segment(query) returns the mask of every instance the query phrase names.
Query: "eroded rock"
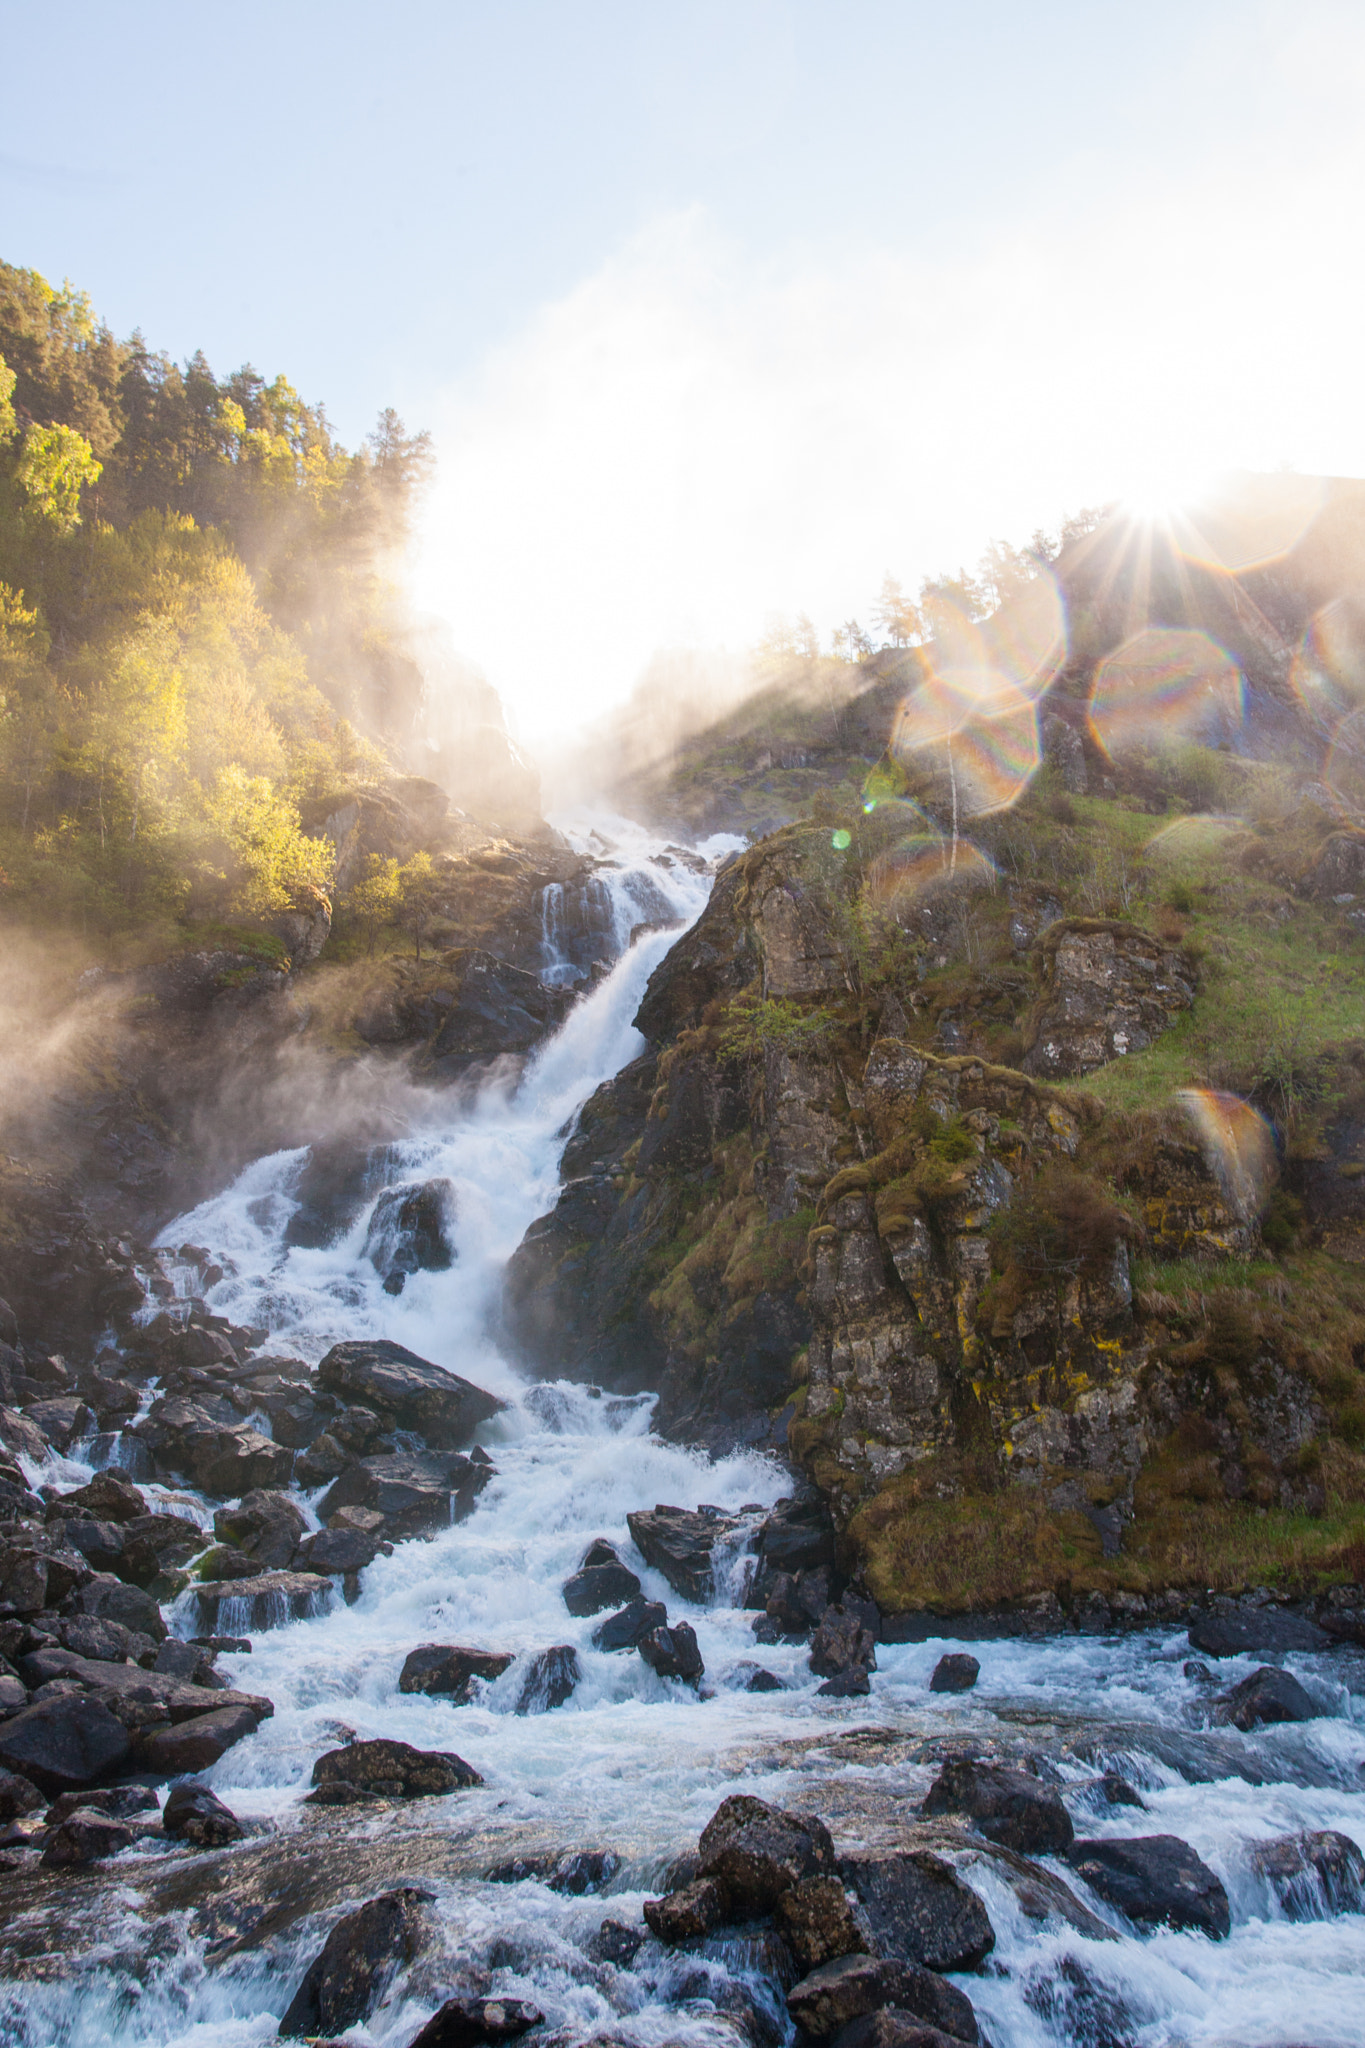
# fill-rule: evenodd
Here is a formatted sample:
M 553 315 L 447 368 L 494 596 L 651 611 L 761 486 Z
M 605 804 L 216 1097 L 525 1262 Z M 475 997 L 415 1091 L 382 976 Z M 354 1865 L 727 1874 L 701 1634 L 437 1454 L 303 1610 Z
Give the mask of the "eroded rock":
M 927 1817 L 957 1813 L 965 1814 L 986 1838 L 1027 1855 L 1062 1854 L 1070 1846 L 1075 1830 L 1057 1792 L 1030 1774 L 1003 1765 L 955 1760 L 944 1765 L 924 1801 L 921 1810 Z
M 415 1957 L 423 1943 L 423 1908 L 432 1895 L 412 1886 L 380 1895 L 339 1921 L 306 1973 L 279 2025 L 280 2038 L 332 2036 L 358 2024 L 373 2011 L 398 1968 Z
M 1171 1835 L 1121 1840 L 1076 1840 L 1068 1855 L 1072 1867 L 1101 1899 L 1139 1925 L 1188 1927 L 1217 1939 L 1226 1938 L 1231 1928 L 1228 1896 L 1220 1880 L 1187 1843 Z
M 484 1782 L 481 1775 L 455 1753 L 420 1750 L 406 1743 L 387 1739 L 368 1739 L 324 1753 L 314 1764 L 311 1783 L 321 1790 L 336 1786 L 346 1786 L 385 1797 L 412 1798 L 444 1795 L 455 1790 L 479 1786 Z
M 995 1934 L 984 1905 L 946 1861 L 928 1851 L 912 1851 L 858 1852 L 840 1860 L 840 1874 L 857 1896 L 878 1949 L 888 1957 L 938 1971 L 976 1970 L 995 1946 Z

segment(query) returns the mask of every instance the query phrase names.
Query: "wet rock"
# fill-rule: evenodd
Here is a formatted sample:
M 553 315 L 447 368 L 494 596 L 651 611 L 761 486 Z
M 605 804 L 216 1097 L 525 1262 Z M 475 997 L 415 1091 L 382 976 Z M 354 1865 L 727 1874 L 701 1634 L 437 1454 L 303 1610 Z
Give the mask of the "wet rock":
M 517 1715 L 539 1714 L 558 1708 L 569 1698 L 583 1675 L 576 1650 L 570 1645 L 557 1645 L 539 1653 L 530 1661 L 514 1710 Z
M 955 2048 L 957 2038 L 907 2012 L 894 2008 L 885 2008 L 851 2022 L 832 2037 L 834 2048 Z
M 330 1523 L 338 1511 L 347 1507 L 365 1507 L 380 1515 L 384 1534 L 394 1538 L 428 1533 L 465 1518 L 494 1473 L 488 1460 L 454 1453 L 398 1452 L 366 1457 L 347 1467 L 330 1487 L 318 1509 L 320 1519 Z
M 63 1541 L 81 1554 L 97 1572 L 118 1574 L 125 1547 L 123 1532 L 116 1523 L 72 1516 L 65 1519 L 59 1524 Z
M 778 1898 L 774 1917 L 802 1971 L 810 1972 L 841 1957 L 864 1952 L 867 1944 L 839 1879 L 833 1876 L 806 1877 Z
M 1230 1905 L 1221 1881 L 1183 1840 L 1167 1835 L 1121 1840 L 1075 1840 L 1068 1856 L 1072 1867 L 1101 1899 L 1140 1925 L 1166 1925 L 1191 1928 L 1215 1939 L 1226 1938 L 1230 1930 Z
M 81 1613 L 115 1623 L 133 1632 L 149 1637 L 156 1642 L 163 1641 L 168 1633 L 158 1602 L 143 1588 L 97 1573 L 76 1594 L 76 1605 Z
M 871 1691 L 869 1673 L 859 1665 L 836 1674 L 817 1688 L 817 1697 L 841 1698 L 866 1697 Z
M 834 1873 L 834 1851 L 828 1831 L 819 1819 L 791 1814 L 745 1794 L 726 1798 L 701 1835 L 699 1846 L 700 1872 L 723 1886 L 737 1917 L 755 1917 L 772 1910 L 780 1896 L 804 1879 Z
M 294 1560 L 295 1569 L 330 1576 L 353 1575 L 367 1568 L 381 1551 L 391 1552 L 393 1545 L 350 1528 L 329 1528 L 307 1536 L 298 1547 Z
M 788 2011 L 796 2025 L 815 2038 L 826 2038 L 866 2015 L 890 2007 L 963 2042 L 976 2043 L 980 2038 L 971 2002 L 961 1991 L 934 1973 L 915 1964 L 850 1954 L 819 1967 L 791 1989 L 787 1996 Z
M 1248 1608 L 1233 1613 L 1205 1615 L 1191 1625 L 1188 1633 L 1191 1646 L 1205 1655 L 1222 1658 L 1248 1653 L 1312 1652 L 1329 1648 L 1332 1640 L 1327 1632 L 1307 1619 L 1268 1607 L 1259 1609 Z
M 80 1808 L 53 1830 L 44 1848 L 41 1860 L 44 1867 L 62 1868 L 81 1867 L 116 1855 L 135 1839 L 135 1829 L 125 1822 L 86 1808 Z
M 382 1738 L 357 1742 L 321 1755 L 314 1764 L 311 1783 L 319 1789 L 340 1784 L 394 1798 L 437 1797 L 456 1790 L 482 1785 L 483 1777 L 454 1753 L 419 1750 L 406 1743 Z
M 511 2040 L 543 2022 L 544 2014 L 531 2002 L 513 1998 L 486 1997 L 482 1998 L 453 1998 L 447 2001 L 410 2042 L 409 2048 L 480 2048 L 480 2044 Z
M 860 1615 L 841 1604 L 826 1609 L 812 1638 L 810 1656 L 811 1669 L 818 1675 L 828 1678 L 836 1678 L 854 1671 L 867 1672 L 876 1668 L 875 1638 Z
M 491 1682 L 500 1677 L 514 1661 L 512 1655 L 453 1645 L 425 1644 L 411 1651 L 405 1660 L 398 1682 L 399 1692 L 446 1696 L 458 1704 L 467 1704 L 472 1697 L 470 1682 L 475 1679 Z
M 140 1631 L 131 1630 L 119 1623 L 96 1617 L 78 1615 L 57 1620 L 52 1629 L 60 1646 L 76 1655 L 94 1662 L 141 1662 L 144 1657 L 154 1658 L 167 1646 L 163 1643 L 159 1646 L 148 1636 Z
M 631 1601 L 619 1612 L 611 1616 L 594 1630 L 591 1640 L 594 1647 L 605 1652 L 635 1649 L 643 1638 L 667 1624 L 666 1608 L 660 1603 L 638 1598 Z
M 123 1525 L 124 1549 L 118 1575 L 128 1583 L 145 1588 L 149 1587 L 164 1573 L 180 1570 L 203 1548 L 204 1538 L 198 1524 L 183 1516 L 157 1514 L 140 1516 Z
M 787 1689 L 780 1678 L 765 1668 L 760 1668 L 751 1671 L 745 1682 L 744 1691 L 752 1693 L 764 1693 L 778 1691 Z
M 399 1293 L 406 1278 L 417 1271 L 448 1271 L 456 1257 L 452 1233 L 456 1209 L 454 1184 L 447 1178 L 437 1178 L 386 1189 L 375 1200 L 363 1252 L 384 1280 L 386 1290 Z
M 929 1691 L 937 1693 L 963 1693 L 974 1688 L 980 1673 L 979 1660 L 967 1653 L 948 1653 L 939 1659 L 930 1680 Z
M 761 1573 L 797 1576 L 804 1572 L 833 1569 L 835 1552 L 833 1523 L 826 1502 L 819 1497 L 780 1500 L 761 1525 L 755 1544 Z
M 1072 1823 L 1056 1791 L 1028 1773 L 1005 1766 L 969 1761 L 951 1761 L 943 1766 L 920 1809 L 927 1817 L 959 1813 L 966 1815 L 987 1839 L 1027 1855 L 1061 1854 L 1070 1846 L 1074 1835 Z
M 606 1919 L 584 1945 L 584 1952 L 591 1961 L 623 1969 L 631 1967 L 646 1937 L 643 1931 L 612 1919 Z
M 205 1582 L 194 1591 L 202 1633 L 267 1630 L 315 1614 L 331 1589 L 331 1580 L 314 1573 L 281 1571 L 264 1573 L 250 1578 Z
M 495 1865 L 485 1873 L 487 1881 L 499 1883 L 541 1882 L 550 1889 L 567 1896 L 585 1896 L 602 1890 L 620 1870 L 621 1858 L 611 1850 L 589 1850 L 517 1857 Z
M 711 1932 L 727 1918 L 729 1903 L 727 1889 L 714 1878 L 705 1877 L 657 1899 L 645 1899 L 643 1906 L 644 1917 L 650 1929 L 662 1943 L 674 1944 L 699 1938 Z
M 41 1612 L 48 1604 L 48 1560 L 39 1550 L 13 1545 L 0 1550 L 0 1611 L 15 1615 L 32 1615 Z
M 7 1673 L 0 1673 L 0 1718 L 8 1717 L 22 1710 L 27 1703 L 27 1693 L 21 1682 L 16 1678 Z
M 704 1674 L 704 1665 L 694 1630 L 685 1621 L 656 1627 L 640 1637 L 637 1646 L 640 1656 L 658 1676 L 665 1679 L 678 1679 L 695 1686 Z
M 930 1851 L 857 1852 L 841 1860 L 839 1873 L 854 1892 L 865 1914 L 875 1946 L 886 1956 L 941 1972 L 976 1969 L 995 1946 L 995 1935 L 984 1905 L 948 1864 Z
M 1294 1833 L 1253 1845 L 1249 1852 L 1250 1867 L 1271 1884 L 1288 1919 L 1309 1920 L 1340 1913 L 1358 1913 L 1365 1909 L 1365 1857 L 1352 1839 L 1336 1830 Z
M 54 1795 L 96 1782 L 117 1770 L 128 1758 L 131 1746 L 127 1731 L 100 1700 L 81 1694 L 72 1694 L 38 1703 L 0 1724 L 0 1763 Z
M 125 1785 L 106 1788 L 87 1788 L 61 1794 L 52 1804 L 44 1817 L 48 1826 L 57 1826 L 82 1808 L 117 1820 L 157 1815 L 158 1805 L 155 1793 L 147 1786 Z
M 566 1607 L 573 1616 L 588 1616 L 633 1600 L 640 1592 L 640 1582 L 637 1576 L 617 1560 L 583 1567 L 565 1582 L 562 1592 Z
M 1319 1717 L 1320 1711 L 1303 1687 L 1291 1674 L 1274 1666 L 1262 1666 L 1214 1703 L 1215 1721 L 1247 1731 L 1258 1725 L 1305 1721 Z
M 829 1595 L 830 1574 L 825 1567 L 813 1570 L 805 1570 L 796 1575 L 778 1573 L 771 1581 L 765 1607 L 766 1617 L 780 1634 L 802 1636 L 810 1634 L 830 1606 Z
M 289 1483 L 295 1454 L 247 1425 L 230 1420 L 232 1410 L 226 1402 L 217 1403 L 218 1412 L 199 1402 L 172 1395 L 155 1401 L 145 1422 L 137 1426 L 136 1435 L 147 1445 L 162 1473 L 184 1475 L 202 1490 L 222 1498 L 236 1498 L 256 1489 L 273 1489 Z
M 220 1760 L 227 1750 L 256 1731 L 262 1717 L 252 1705 L 233 1702 L 144 1737 L 137 1749 L 143 1767 L 159 1775 L 174 1776 L 207 1770 Z
M 82 1399 L 73 1395 L 23 1403 L 23 1412 L 41 1431 L 54 1448 L 61 1452 L 67 1451 L 74 1442 L 94 1433 L 95 1417 Z
M 207 1550 L 199 1560 L 196 1569 L 208 1583 L 223 1581 L 239 1581 L 258 1577 L 261 1569 L 256 1561 L 230 1544 L 218 1544 Z
M 1098 1781 L 1098 1789 L 1103 1800 L 1111 1806 L 1124 1806 L 1146 1811 L 1145 1803 L 1134 1787 L 1118 1773 L 1106 1771 Z
M 418 1434 L 434 1449 L 456 1449 L 469 1441 L 478 1425 L 502 1410 L 504 1404 L 494 1396 L 393 1343 L 377 1340 L 339 1344 L 326 1354 L 318 1369 L 318 1383 L 341 1399 L 364 1403 L 402 1428 Z
M 47 1506 L 48 1522 L 70 1515 L 85 1515 L 101 1521 L 125 1524 L 147 1513 L 145 1499 L 136 1486 L 115 1472 L 105 1471 L 96 1474 L 87 1484 L 61 1495 Z
M 38 1810 L 45 1804 L 43 1794 L 30 1779 L 8 1768 L 0 1768 L 0 1822 L 9 1822 Z
M 736 1529 L 738 1522 L 716 1510 L 691 1511 L 659 1504 L 654 1510 L 632 1512 L 627 1518 L 632 1537 L 647 1563 L 659 1571 L 677 1594 L 698 1604 L 707 1604 L 714 1595 L 712 1551 L 718 1538 Z
M 1180 955 L 1132 925 L 1100 920 L 1062 919 L 1050 926 L 1041 943 L 1043 991 L 1040 1006 L 1028 1025 L 1023 1072 L 1054 1079 L 1084 1074 L 1111 1060 L 1147 1048 L 1194 1000 L 1194 975 Z
M 244 1837 L 246 1831 L 236 1817 L 205 1785 L 181 1783 L 172 1788 L 162 1814 L 162 1826 L 166 1834 L 200 1847 L 220 1847 Z
M 332 2036 L 359 2024 L 374 2010 L 399 1966 L 414 1959 L 424 1942 L 423 1907 L 432 1895 L 413 1887 L 406 1887 L 376 1897 L 338 1922 L 305 1975 L 279 2026 L 280 2038 Z
M 237 1506 L 217 1510 L 214 1517 L 214 1533 L 222 1543 L 233 1545 L 259 1567 L 271 1572 L 288 1568 L 306 1527 L 302 1512 L 289 1496 L 276 1491 L 258 1489 L 248 1492 Z

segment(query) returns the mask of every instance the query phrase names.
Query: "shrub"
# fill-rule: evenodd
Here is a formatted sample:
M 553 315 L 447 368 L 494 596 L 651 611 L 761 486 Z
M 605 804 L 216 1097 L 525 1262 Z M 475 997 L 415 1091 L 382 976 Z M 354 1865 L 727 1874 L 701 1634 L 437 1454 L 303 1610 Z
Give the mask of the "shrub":
M 991 1232 L 993 1263 L 1002 1273 L 1011 1266 L 1035 1272 L 1101 1271 L 1111 1263 L 1120 1241 L 1137 1242 L 1142 1238 L 1141 1226 L 1096 1180 L 1061 1160 L 1043 1169 L 994 1220 Z

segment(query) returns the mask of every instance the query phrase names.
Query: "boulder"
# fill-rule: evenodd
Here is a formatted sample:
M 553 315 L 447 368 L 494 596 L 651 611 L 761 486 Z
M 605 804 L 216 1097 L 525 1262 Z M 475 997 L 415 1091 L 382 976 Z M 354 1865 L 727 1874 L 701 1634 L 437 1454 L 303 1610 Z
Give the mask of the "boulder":
M 1201 1617 L 1187 1631 L 1191 1646 L 1205 1655 L 1222 1658 L 1248 1653 L 1277 1654 L 1326 1650 L 1331 1646 L 1332 1637 L 1314 1622 L 1270 1607 L 1258 1609 L 1245 1609 L 1229 1614 L 1212 1614 Z
M 640 1594 L 640 1582 L 637 1576 L 618 1561 L 610 1561 L 583 1567 L 566 1581 L 563 1588 L 564 1602 L 570 1614 L 581 1617 L 591 1615 L 632 1600 Z
M 787 1689 L 782 1680 L 765 1668 L 751 1669 L 745 1681 L 744 1690 L 750 1693 L 767 1693 Z
M 937 1693 L 962 1693 L 973 1689 L 979 1676 L 980 1664 L 975 1657 L 967 1653 L 947 1653 L 938 1660 L 929 1683 L 929 1691 Z
M 197 1563 L 196 1574 L 206 1582 L 233 1581 L 254 1578 L 260 1575 L 260 1568 L 256 1561 L 230 1544 L 217 1544 L 205 1551 Z
M 775 1910 L 775 1920 L 803 1971 L 811 1972 L 838 1958 L 866 1951 L 866 1942 L 839 1878 L 831 1876 L 805 1878 L 779 1897 Z
M 288 1568 L 305 1530 L 305 1519 L 295 1502 L 285 1493 L 257 1488 L 245 1494 L 237 1506 L 219 1509 L 214 1515 L 214 1532 L 222 1543 L 231 1544 L 267 1572 Z
M 170 1639 L 157 1644 L 144 1632 L 131 1630 L 122 1624 L 104 1618 L 78 1615 L 57 1621 L 52 1631 L 61 1647 L 91 1662 L 140 1662 L 145 1655 L 155 1659 L 168 1650 Z
M 407 1277 L 420 1270 L 441 1271 L 450 1269 L 456 1256 L 452 1233 L 456 1209 L 455 1186 L 448 1178 L 437 1178 L 386 1189 L 377 1197 L 370 1216 L 364 1252 L 390 1292 L 399 1293 Z
M 194 1589 L 201 1631 L 205 1634 L 264 1631 L 317 1613 L 331 1590 L 331 1580 L 315 1573 L 276 1571 L 251 1577 L 207 1582 Z
M 326 1354 L 318 1369 L 319 1384 L 343 1400 L 363 1403 L 382 1415 L 390 1415 L 398 1426 L 419 1435 L 433 1448 L 454 1450 L 469 1441 L 478 1425 L 502 1410 L 504 1403 L 484 1390 L 391 1342 L 376 1340 L 339 1344 Z
M 648 1926 L 661 1942 L 673 1944 L 702 1937 L 711 1932 L 727 1918 L 729 1903 L 726 1888 L 715 1879 L 703 1878 L 657 1899 L 645 1899 L 643 1906 L 644 1917 Z
M 359 1741 L 321 1755 L 314 1764 L 311 1783 L 318 1788 L 343 1785 L 389 1797 L 406 1798 L 440 1796 L 455 1790 L 482 1785 L 483 1777 L 454 1753 L 425 1751 L 395 1740 L 374 1739 Z
M 147 1513 L 146 1503 L 138 1488 L 115 1471 L 106 1470 L 98 1473 L 85 1485 L 59 1496 L 48 1505 L 47 1518 L 49 1522 L 70 1515 L 84 1515 L 108 1522 L 126 1524 Z
M 812 1671 L 825 1678 L 835 1678 L 854 1671 L 867 1672 L 876 1668 L 875 1638 L 860 1615 L 842 1605 L 826 1607 L 811 1641 L 810 1662 Z
M 128 1758 L 131 1746 L 127 1730 L 99 1699 L 75 1693 L 34 1704 L 0 1725 L 0 1763 L 53 1795 L 93 1783 L 114 1773 Z
M 662 1603 L 648 1601 L 641 1597 L 633 1600 L 617 1613 L 609 1617 L 594 1630 L 591 1640 L 594 1647 L 604 1652 L 635 1649 L 645 1636 L 667 1625 L 666 1610 Z
M 146 1590 L 109 1576 L 97 1574 L 89 1579 L 76 1595 L 76 1605 L 80 1613 L 115 1623 L 128 1630 L 148 1637 L 158 1643 L 166 1638 L 168 1631 L 157 1602 Z
M 831 1605 L 829 1598 L 830 1574 L 825 1567 L 796 1574 L 778 1573 L 769 1581 L 765 1610 L 767 1619 L 780 1635 L 808 1636 Z
M 144 1768 L 160 1776 L 176 1776 L 208 1770 L 234 1745 L 255 1732 L 262 1717 L 254 1706 L 236 1701 L 145 1736 L 139 1744 L 139 1759 Z
M 899 2008 L 884 2008 L 853 2021 L 832 2037 L 833 2048 L 957 2048 L 957 2038 Z
M 606 1919 L 584 1945 L 584 1950 L 590 1961 L 600 1964 L 608 1964 L 618 1969 L 629 1969 L 646 1938 L 642 1931 L 612 1919 Z
M 685 1621 L 656 1627 L 642 1636 L 637 1645 L 640 1656 L 659 1677 L 666 1679 L 678 1679 L 695 1686 L 704 1674 L 704 1665 L 694 1630 Z
M 717 1539 L 737 1529 L 739 1522 L 715 1509 L 688 1510 L 660 1504 L 654 1510 L 632 1512 L 627 1518 L 633 1540 L 648 1564 L 659 1571 L 677 1594 L 698 1604 L 708 1604 L 714 1595 L 712 1551 Z
M 621 1868 L 621 1858 L 611 1850 L 589 1850 L 516 1857 L 494 1866 L 485 1873 L 488 1882 L 517 1883 L 531 1880 L 543 1883 L 550 1889 L 566 1896 L 582 1896 L 602 1891 Z
M 987 1839 L 1027 1855 L 1063 1854 L 1073 1840 L 1074 1828 L 1057 1792 L 1034 1776 L 1006 1766 L 960 1760 L 945 1763 L 920 1809 L 928 1818 L 959 1813 L 967 1816 Z
M 890 1959 L 919 1964 L 928 1969 L 949 1972 L 977 1969 L 995 1945 L 995 1934 L 983 1904 L 946 1861 L 927 1851 L 860 1851 L 841 1860 L 839 1873 L 858 1898 L 876 1947 Z
M 1214 1702 L 1214 1717 L 1218 1722 L 1247 1731 L 1258 1725 L 1305 1721 L 1319 1717 L 1320 1711 L 1303 1687 L 1290 1673 L 1273 1666 L 1262 1666 Z
M 0 1718 L 8 1717 L 22 1710 L 27 1703 L 27 1691 L 18 1679 L 7 1673 L 0 1672 Z
M 320 1520 L 330 1523 L 339 1510 L 349 1507 L 367 1507 L 381 1517 L 383 1533 L 392 1537 L 424 1534 L 463 1519 L 472 1511 L 476 1498 L 494 1475 L 492 1464 L 480 1455 L 469 1457 L 456 1453 L 402 1451 L 365 1457 L 348 1466 L 333 1483 L 317 1508 Z
M 326 1575 L 353 1575 L 367 1568 L 381 1550 L 391 1551 L 392 1546 L 377 1537 L 365 1534 L 354 1528 L 326 1528 L 307 1537 L 299 1544 L 294 1561 L 298 1570 Z
M 727 1797 L 702 1833 L 699 1844 L 700 1874 L 721 1883 L 737 1917 L 749 1918 L 771 1911 L 782 1894 L 806 1878 L 834 1873 L 835 1859 L 829 1832 L 817 1818 L 791 1814 L 745 1794 Z
M 60 1794 L 45 1814 L 46 1825 L 55 1827 L 82 1808 L 118 1820 L 157 1815 L 158 1803 L 155 1793 L 148 1787 L 136 1785 L 124 1785 L 100 1789 L 88 1788 Z
M 980 2037 L 970 1999 L 942 1977 L 915 1964 L 850 1954 L 821 1966 L 795 1985 L 787 1995 L 787 2008 L 795 2024 L 812 2037 L 827 2038 L 865 2015 L 890 2007 L 913 2017 L 958 2041 L 976 2044 Z
M 156 1650 L 151 1666 L 153 1673 L 179 1679 L 190 1685 L 220 1689 L 225 1682 L 214 1672 L 212 1654 L 199 1645 L 169 1637 Z M 80 1648 L 75 1642 L 68 1645 L 74 1649 Z
M 845 1698 L 869 1696 L 871 1689 L 868 1671 L 859 1664 L 838 1673 L 827 1680 L 817 1688 L 817 1697 Z
M 42 1432 L 55 1449 L 64 1453 L 74 1443 L 94 1433 L 96 1424 L 94 1415 L 81 1398 L 73 1394 L 23 1403 L 23 1412 Z
M 30 1779 L 7 1768 L 0 1768 L 0 1823 L 7 1823 L 36 1811 L 44 1805 L 44 1795 Z
M 86 1808 L 80 1808 L 54 1828 L 47 1839 L 41 1860 L 44 1867 L 68 1868 L 84 1866 L 116 1855 L 134 1840 L 136 1830 L 125 1822 Z
M 1270 1883 L 1286 1916 L 1292 1920 L 1319 1919 L 1326 1914 L 1359 1913 L 1365 1910 L 1365 1857 L 1353 1839 L 1336 1830 L 1294 1833 L 1253 1845 L 1248 1855 L 1251 1868 Z
M 833 1568 L 835 1555 L 834 1530 L 827 1503 L 819 1496 L 808 1499 L 779 1500 L 760 1527 L 755 1545 L 760 1564 L 760 1574 L 797 1576 L 802 1572 Z
M 460 1705 L 471 1699 L 470 1681 L 476 1679 L 492 1682 L 502 1675 L 514 1661 L 512 1655 L 453 1645 L 425 1644 L 411 1651 L 405 1659 L 398 1683 L 399 1692 L 447 1696 Z
M 1104 1902 L 1140 1925 L 1166 1925 L 1191 1928 L 1215 1939 L 1226 1938 L 1230 1930 L 1230 1903 L 1221 1881 L 1183 1840 L 1167 1835 L 1121 1840 L 1076 1840 L 1068 1855 L 1072 1867 Z
M 1181 956 L 1154 937 L 1130 925 L 1108 920 L 1062 919 L 1050 926 L 1040 942 L 1043 994 L 1027 1026 L 1023 1072 L 1053 1080 L 1082 1075 L 1111 1060 L 1146 1048 L 1194 1003 L 1194 973 Z
M 408 2044 L 408 2048 L 479 2048 L 479 2044 L 510 2041 L 543 2022 L 544 2014 L 530 2001 L 506 1997 L 456 1998 L 447 2001 Z
M 165 1833 L 173 1838 L 187 1841 L 196 1847 L 220 1847 L 244 1837 L 245 1829 L 228 1808 L 204 1784 L 180 1783 L 172 1788 L 162 1814 L 162 1825 Z
M 360 2023 L 374 2010 L 399 1966 L 413 1959 L 423 1944 L 423 1907 L 432 1894 L 406 1886 L 373 1899 L 338 1921 L 305 1975 L 279 2025 L 280 2038 L 333 2036 Z
M 40 1550 L 16 1544 L 0 1549 L 0 1614 L 26 1616 L 40 1613 L 48 1604 L 48 1559 Z
M 140 1516 L 123 1524 L 124 1548 L 117 1575 L 127 1583 L 148 1588 L 163 1574 L 181 1569 L 203 1548 L 204 1538 L 198 1524 L 183 1516 L 157 1514 Z
M 63 1542 L 81 1554 L 96 1572 L 118 1574 L 125 1547 L 123 1532 L 117 1524 L 85 1517 L 69 1516 L 59 1524 Z
M 536 1654 L 529 1663 L 514 1710 L 517 1715 L 539 1714 L 558 1708 L 569 1698 L 583 1675 L 576 1650 L 570 1645 L 557 1645 Z

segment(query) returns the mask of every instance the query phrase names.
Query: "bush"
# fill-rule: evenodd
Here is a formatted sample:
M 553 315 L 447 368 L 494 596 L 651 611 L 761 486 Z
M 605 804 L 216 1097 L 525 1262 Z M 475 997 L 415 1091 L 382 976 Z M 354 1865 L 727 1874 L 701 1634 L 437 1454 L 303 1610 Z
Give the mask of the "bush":
M 727 1062 L 760 1061 L 770 1049 L 780 1051 L 793 1058 L 820 1057 L 827 1053 L 839 1028 L 837 1019 L 823 1007 L 805 1011 L 789 1000 L 740 998 L 728 1006 L 718 1044 L 719 1056 Z
M 1042 1170 L 995 1219 L 991 1231 L 993 1265 L 1001 1273 L 1011 1266 L 1038 1273 L 1100 1272 L 1109 1266 L 1121 1241 L 1138 1242 L 1142 1236 L 1141 1226 L 1097 1181 L 1065 1162 L 1056 1162 Z

